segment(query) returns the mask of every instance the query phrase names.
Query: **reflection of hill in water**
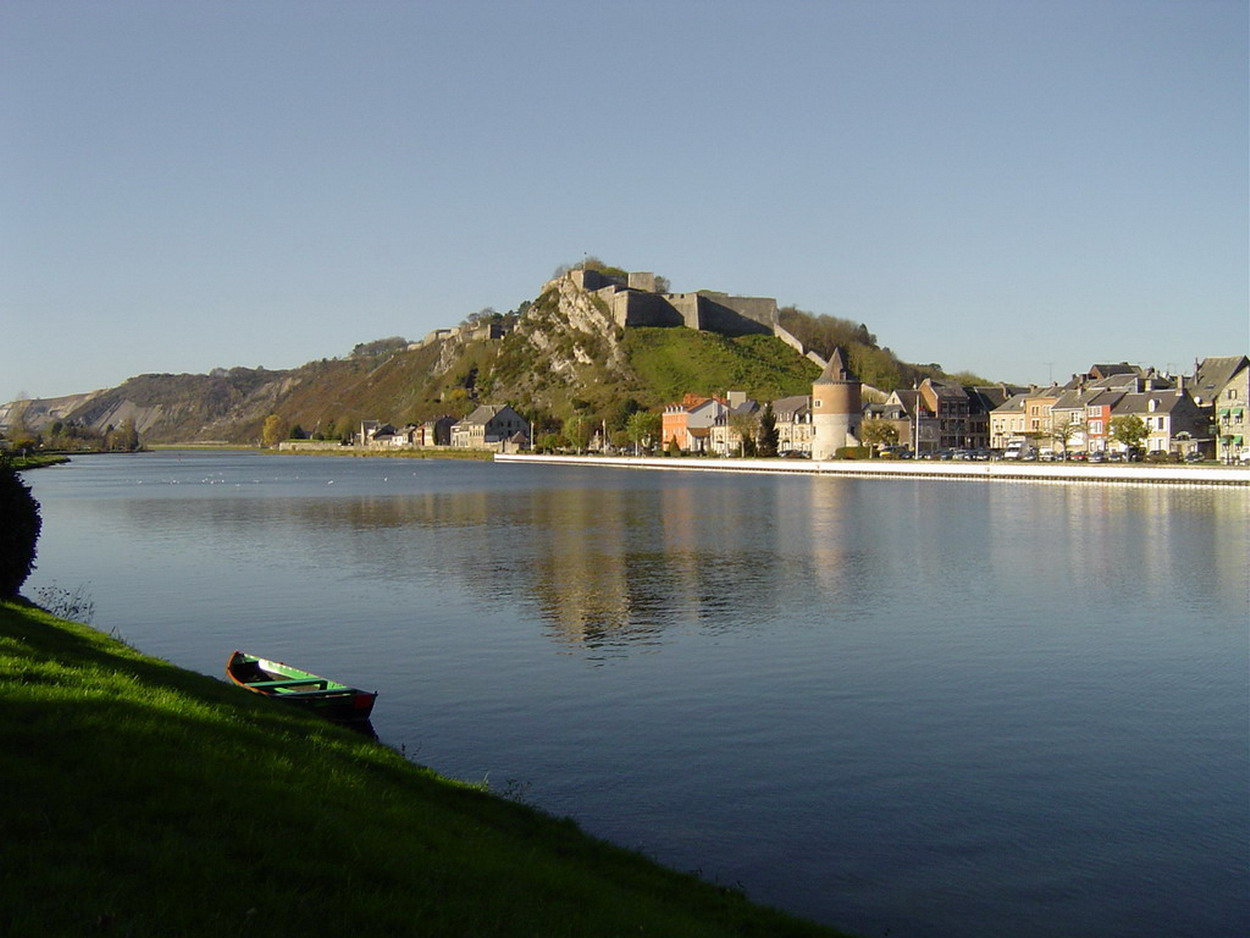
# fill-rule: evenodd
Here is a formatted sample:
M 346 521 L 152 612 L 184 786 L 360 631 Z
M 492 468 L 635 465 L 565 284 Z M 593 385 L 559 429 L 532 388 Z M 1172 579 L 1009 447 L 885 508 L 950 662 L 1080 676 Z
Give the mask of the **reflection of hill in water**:
M 352 614 L 367 613 L 368 604 L 408 605 L 427 614 L 448 599 L 465 598 L 522 619 L 541 618 L 552 640 L 600 652 L 672 642 L 682 629 L 708 631 L 766 629 L 780 618 L 799 620 L 803 628 L 836 629 L 905 594 L 930 596 L 935 604 L 1010 589 L 1022 575 L 1041 576 L 1028 536 L 1039 501 L 1068 514 L 1070 535 L 1060 562 L 1046 565 L 1053 595 L 1110 575 L 1109 560 L 1131 550 L 1153 574 L 1147 591 L 1170 589 L 1168 543 L 1177 493 L 1136 488 L 1070 487 L 1039 500 L 1012 486 L 966 489 L 957 484 L 887 483 L 808 477 L 790 479 L 664 474 L 642 484 L 589 474 L 576 485 L 553 489 L 530 484 L 387 494 L 333 491 L 270 496 L 247 486 L 227 494 L 125 499 L 125 512 L 147 539 L 167 537 L 172 549 L 184 551 L 189 530 L 199 549 L 258 570 L 279 562 L 297 565 L 286 586 L 306 575 L 341 582 L 358 600 Z M 1209 545 L 1212 577 L 1236 581 L 1241 566 Z M 1203 496 L 1209 511 L 1244 511 L 1244 502 Z
M 786 480 L 786 484 L 752 484 L 742 479 L 703 479 L 653 488 L 595 488 L 447 491 L 423 493 L 257 497 L 254 490 L 233 498 L 130 502 L 129 509 L 149 532 L 168 526 L 196 530 L 207 550 L 217 542 L 237 553 L 246 544 L 240 563 L 263 564 L 268 550 L 303 551 L 315 576 L 331 570 L 377 589 L 379 601 L 403 601 L 405 583 L 466 593 L 480 601 L 536 610 L 557 642 L 593 648 L 657 643 L 676 625 L 714 631 L 733 623 L 766 625 L 799 596 L 825 603 L 847 591 L 846 550 L 837 532 L 836 496 L 842 484 L 831 480 Z

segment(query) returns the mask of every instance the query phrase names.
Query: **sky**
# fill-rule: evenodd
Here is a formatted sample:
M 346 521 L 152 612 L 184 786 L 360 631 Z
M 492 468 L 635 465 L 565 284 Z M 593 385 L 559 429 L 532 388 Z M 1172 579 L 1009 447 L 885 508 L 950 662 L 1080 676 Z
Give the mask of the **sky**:
M 1249 5 L 1219 0 L 831 0 L 824 2 L 477 0 L 211 0 L 8 0 L 0 6 L 0 401 L 81 393 L 148 372 L 198 373 L 229 366 L 284 368 L 348 354 L 356 344 L 397 334 L 414 340 L 488 306 L 504 312 L 537 295 L 556 268 L 590 257 L 668 277 L 674 289 L 776 297 L 781 304 L 864 323 L 903 359 L 1023 384 L 1065 379 L 1097 362 L 1125 361 L 1188 372 L 1198 357 L 1250 353 Z

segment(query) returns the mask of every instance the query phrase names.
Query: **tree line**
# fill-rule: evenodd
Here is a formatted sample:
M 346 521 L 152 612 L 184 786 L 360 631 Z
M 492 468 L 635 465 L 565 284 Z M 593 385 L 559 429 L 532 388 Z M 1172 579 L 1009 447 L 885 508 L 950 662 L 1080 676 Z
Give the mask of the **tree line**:
M 133 418 L 127 418 L 117 425 L 108 425 L 103 430 L 74 420 L 54 420 L 39 431 L 30 430 L 20 418 L 8 433 L 9 448 L 18 453 L 28 454 L 36 451 L 53 452 L 134 452 L 142 449 L 142 441 Z

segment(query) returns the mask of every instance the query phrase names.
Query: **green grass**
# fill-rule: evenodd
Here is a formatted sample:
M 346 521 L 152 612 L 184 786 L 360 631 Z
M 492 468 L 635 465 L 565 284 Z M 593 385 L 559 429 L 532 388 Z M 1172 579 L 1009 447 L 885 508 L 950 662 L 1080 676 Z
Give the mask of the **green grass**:
M 644 384 L 656 391 L 666 401 L 680 400 L 685 393 L 722 394 L 729 390 L 743 390 L 752 398 L 761 402 L 792 395 L 808 394 L 821 369 L 772 336 L 752 335 L 734 338 L 686 329 L 637 328 L 626 330 L 624 344 L 630 363 Z
M 25 456 L 16 456 L 8 457 L 10 463 L 15 470 L 22 471 L 66 463 L 70 461 L 70 457 L 62 453 L 40 454 Z
M 741 895 L 659 867 L 642 857 L 586 836 L 574 824 L 433 774 L 370 739 L 144 655 L 88 627 L 61 620 L 23 602 L 0 603 L 0 849 L 0 934 L 165 936 L 300 935 L 768 935 L 830 935 L 834 932 L 749 904 Z

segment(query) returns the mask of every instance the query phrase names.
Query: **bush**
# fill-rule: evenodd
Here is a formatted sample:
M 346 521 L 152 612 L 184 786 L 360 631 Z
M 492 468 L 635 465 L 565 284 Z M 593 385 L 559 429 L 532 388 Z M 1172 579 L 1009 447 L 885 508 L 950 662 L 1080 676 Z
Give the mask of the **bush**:
M 0 600 L 15 597 L 33 569 L 36 552 L 36 545 L 42 523 L 38 504 L 21 478 L 10 464 L 0 464 Z
M 835 458 L 840 459 L 865 459 L 870 458 L 871 452 L 869 448 L 864 446 L 856 447 L 847 446 L 838 448 L 835 453 Z

